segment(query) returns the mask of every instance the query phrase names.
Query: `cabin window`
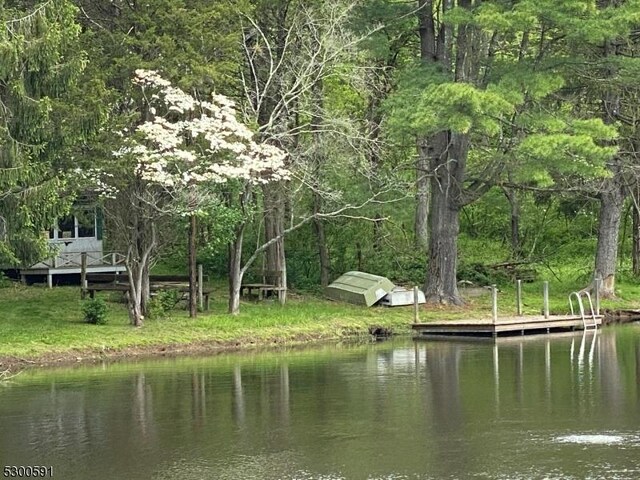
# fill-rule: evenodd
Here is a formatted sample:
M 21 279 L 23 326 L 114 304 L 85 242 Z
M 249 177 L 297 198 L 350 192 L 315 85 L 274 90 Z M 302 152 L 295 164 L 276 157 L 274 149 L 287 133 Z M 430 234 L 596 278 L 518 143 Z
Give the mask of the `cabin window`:
M 76 238 L 75 231 L 75 216 L 66 216 L 58 221 L 58 238 L 63 239 Z
M 76 215 L 71 215 L 61 218 L 58 222 L 57 227 L 49 230 L 49 239 L 59 239 L 92 238 L 96 237 L 96 226 L 95 211 L 93 209 L 78 212 Z
M 95 237 L 95 212 L 92 210 L 88 210 L 80 213 L 76 216 L 77 224 L 77 238 L 91 237 Z

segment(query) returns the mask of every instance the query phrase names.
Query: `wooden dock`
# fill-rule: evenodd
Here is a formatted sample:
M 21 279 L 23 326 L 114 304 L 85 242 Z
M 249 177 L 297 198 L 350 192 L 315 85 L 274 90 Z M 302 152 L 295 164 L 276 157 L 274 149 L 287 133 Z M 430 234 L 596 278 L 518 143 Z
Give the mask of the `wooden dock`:
M 542 315 L 528 316 L 501 317 L 494 320 L 490 319 L 457 320 L 423 323 L 413 323 L 411 328 L 421 336 L 434 335 L 441 336 L 445 335 L 454 336 L 494 336 L 521 335 L 562 331 L 580 330 L 584 328 L 583 319 L 578 315 L 551 315 L 547 317 Z M 602 324 L 602 315 L 595 315 L 595 324 L 599 326 Z M 594 322 L 590 314 L 587 320 L 589 328 Z

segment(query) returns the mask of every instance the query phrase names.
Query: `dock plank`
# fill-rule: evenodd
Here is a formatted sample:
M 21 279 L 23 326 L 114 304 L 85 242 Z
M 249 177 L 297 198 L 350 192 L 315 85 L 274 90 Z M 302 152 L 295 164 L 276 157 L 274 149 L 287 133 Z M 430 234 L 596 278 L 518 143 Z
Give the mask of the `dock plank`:
M 541 331 L 576 330 L 583 329 L 583 322 L 581 317 L 573 315 L 554 315 L 546 318 L 542 315 L 537 316 L 507 317 L 498 318 L 495 323 L 490 319 L 476 319 L 443 321 L 439 322 L 417 323 L 412 324 L 412 329 L 422 335 L 491 335 L 496 336 L 501 334 L 506 335 L 514 335 L 530 333 Z M 596 325 L 600 326 L 602 322 L 602 316 L 596 316 Z

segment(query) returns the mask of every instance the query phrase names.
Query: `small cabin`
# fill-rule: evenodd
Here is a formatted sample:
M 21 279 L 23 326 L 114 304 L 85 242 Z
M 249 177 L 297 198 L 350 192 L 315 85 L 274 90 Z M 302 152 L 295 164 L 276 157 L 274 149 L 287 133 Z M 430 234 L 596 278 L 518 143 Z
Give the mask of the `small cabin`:
M 117 273 L 125 270 L 123 255 L 115 252 L 104 252 L 103 239 L 104 222 L 101 208 L 93 206 L 84 207 L 80 206 L 75 208 L 71 214 L 59 219 L 56 223 L 48 232 L 48 241 L 56 255 L 30 266 L 19 271 L 23 282 L 45 276 L 49 287 L 53 286 L 55 276 L 77 274 L 81 273 L 83 253 L 86 257 L 86 271 L 92 273 Z

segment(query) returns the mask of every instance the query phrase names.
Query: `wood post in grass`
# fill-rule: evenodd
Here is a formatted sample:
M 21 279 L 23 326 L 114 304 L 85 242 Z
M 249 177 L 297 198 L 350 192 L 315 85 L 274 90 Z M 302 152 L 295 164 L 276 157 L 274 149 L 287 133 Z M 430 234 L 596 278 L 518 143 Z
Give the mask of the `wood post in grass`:
M 81 299 L 84 299 L 86 291 L 87 285 L 87 253 L 82 251 L 81 256 L 81 282 L 80 280 L 81 286 Z
M 544 280 L 543 285 L 543 308 L 544 318 L 547 319 L 549 318 L 549 282 Z
M 516 298 L 517 316 L 522 316 L 523 312 L 522 311 L 522 280 L 518 279 L 516 283 Z

